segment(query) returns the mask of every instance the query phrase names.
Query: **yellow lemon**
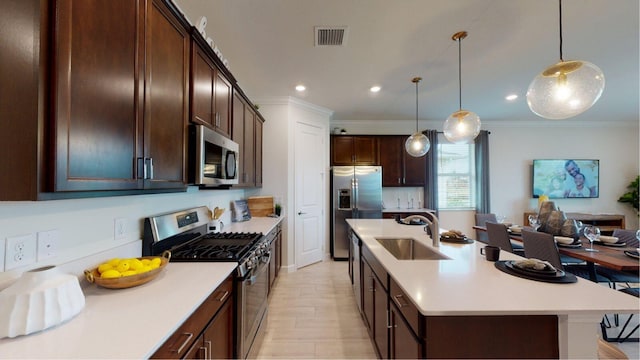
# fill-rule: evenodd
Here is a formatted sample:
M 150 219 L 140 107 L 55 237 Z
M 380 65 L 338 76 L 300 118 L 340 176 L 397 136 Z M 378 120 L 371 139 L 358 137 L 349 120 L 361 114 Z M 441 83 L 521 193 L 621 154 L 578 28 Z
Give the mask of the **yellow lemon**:
M 150 265 L 151 261 L 150 259 L 145 258 L 140 260 L 143 265 L 146 266 Z
M 107 279 L 112 278 L 117 278 L 121 277 L 121 273 L 114 269 L 110 269 L 101 274 L 101 278 Z
M 113 265 L 112 265 L 109 263 L 103 263 L 98 266 L 98 272 L 102 274 L 103 273 L 108 270 L 113 269 Z
M 124 277 L 134 275 L 138 274 L 137 273 L 137 271 L 133 270 L 128 270 L 122 273 L 123 278 Z
M 156 257 L 152 259 L 151 262 L 152 265 L 157 265 L 158 267 L 161 263 L 161 259 L 158 257 Z
M 151 266 L 149 265 L 145 266 L 143 266 L 143 267 L 137 270 L 137 272 L 141 274 L 142 273 L 144 273 L 152 270 Z
M 122 260 L 122 262 L 121 260 L 115 269 L 122 273 L 130 269 L 130 261 L 128 260 Z
M 120 262 L 120 258 L 114 258 L 108 261 L 108 263 L 109 263 L 114 267 L 116 267 L 119 263 Z
M 149 266 L 151 270 L 159 268 L 159 264 L 155 263 L 151 263 Z
M 144 266 L 140 259 L 135 258 L 131 258 L 133 259 L 130 259 L 130 269 L 135 270 L 137 270 L 143 267 Z

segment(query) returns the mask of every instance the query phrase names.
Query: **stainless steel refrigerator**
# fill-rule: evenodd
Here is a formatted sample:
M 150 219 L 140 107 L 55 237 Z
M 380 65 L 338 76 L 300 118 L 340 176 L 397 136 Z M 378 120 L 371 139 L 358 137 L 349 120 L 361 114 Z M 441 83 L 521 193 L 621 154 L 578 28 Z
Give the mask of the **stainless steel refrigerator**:
M 331 248 L 332 258 L 339 260 L 347 260 L 349 255 L 349 237 L 346 219 L 353 218 L 382 218 L 382 166 L 333 166 L 332 171 L 332 227 Z

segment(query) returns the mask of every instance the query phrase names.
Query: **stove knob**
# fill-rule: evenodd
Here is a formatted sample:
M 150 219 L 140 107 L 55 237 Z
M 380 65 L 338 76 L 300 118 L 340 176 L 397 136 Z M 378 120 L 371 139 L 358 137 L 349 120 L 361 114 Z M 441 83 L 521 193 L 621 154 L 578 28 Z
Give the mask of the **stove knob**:
M 253 268 L 253 261 L 250 259 L 245 263 L 246 265 L 247 270 L 249 270 Z

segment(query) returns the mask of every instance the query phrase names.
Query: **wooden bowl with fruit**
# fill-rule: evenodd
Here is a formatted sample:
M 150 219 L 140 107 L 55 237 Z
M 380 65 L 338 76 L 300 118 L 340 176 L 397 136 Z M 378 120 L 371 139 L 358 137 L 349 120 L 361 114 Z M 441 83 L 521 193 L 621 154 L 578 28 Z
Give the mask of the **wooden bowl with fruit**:
M 144 284 L 152 280 L 159 274 L 169 261 L 171 254 L 169 251 L 165 251 L 161 256 L 152 256 L 122 259 L 118 258 L 111 259 L 102 263 L 97 267 L 93 269 L 84 271 L 85 277 L 89 282 L 105 288 L 116 289 L 128 288 Z

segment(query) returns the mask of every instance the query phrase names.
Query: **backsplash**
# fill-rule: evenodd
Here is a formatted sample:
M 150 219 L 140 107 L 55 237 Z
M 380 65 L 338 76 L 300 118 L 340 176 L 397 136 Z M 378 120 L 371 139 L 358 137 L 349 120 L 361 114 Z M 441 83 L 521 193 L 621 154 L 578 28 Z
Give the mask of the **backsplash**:
M 423 187 L 383 187 L 382 193 L 383 209 L 396 209 L 398 208 L 403 209 L 421 208 L 424 206 L 423 193 Z

